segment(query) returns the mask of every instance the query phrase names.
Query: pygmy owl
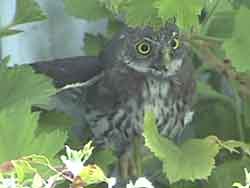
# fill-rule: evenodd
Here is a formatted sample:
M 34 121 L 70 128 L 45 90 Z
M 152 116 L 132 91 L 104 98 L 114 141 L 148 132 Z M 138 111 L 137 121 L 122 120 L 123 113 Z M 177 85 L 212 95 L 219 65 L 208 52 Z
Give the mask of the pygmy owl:
M 186 43 L 180 39 L 180 32 L 175 24 L 169 23 L 157 31 L 149 27 L 141 28 L 127 28 L 123 31 L 115 36 L 98 57 L 81 57 L 71 58 L 49 62 L 42 62 L 31 65 L 36 71 L 46 74 L 54 79 L 56 85 L 60 87 L 70 83 L 82 82 L 91 83 L 81 87 L 79 97 L 81 104 L 81 113 L 85 118 L 92 132 L 94 139 L 98 145 L 113 148 L 120 157 L 129 152 L 132 143 L 135 137 L 142 135 L 144 114 L 145 107 L 149 107 L 155 113 L 158 129 L 161 134 L 169 138 L 174 139 L 180 135 L 190 119 L 192 98 L 194 94 L 195 82 L 193 78 L 193 69 L 191 51 Z

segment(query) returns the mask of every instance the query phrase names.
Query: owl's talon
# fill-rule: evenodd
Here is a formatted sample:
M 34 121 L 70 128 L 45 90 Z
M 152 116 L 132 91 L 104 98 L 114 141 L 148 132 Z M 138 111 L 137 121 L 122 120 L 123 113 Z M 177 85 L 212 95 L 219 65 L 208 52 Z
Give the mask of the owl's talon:
M 120 174 L 122 178 L 127 179 L 129 175 L 129 157 L 127 152 L 123 154 L 122 154 L 120 158 L 119 159 L 119 166 Z

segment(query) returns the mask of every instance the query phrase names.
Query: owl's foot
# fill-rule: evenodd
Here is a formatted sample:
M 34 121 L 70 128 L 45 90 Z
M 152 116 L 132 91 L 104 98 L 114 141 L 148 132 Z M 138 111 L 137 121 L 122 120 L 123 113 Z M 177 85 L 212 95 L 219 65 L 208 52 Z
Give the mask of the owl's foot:
M 141 174 L 142 176 L 141 162 L 142 164 L 141 157 L 141 147 L 143 144 L 142 140 L 143 141 L 141 136 L 138 136 L 133 139 L 133 144 L 131 145 L 132 147 L 121 155 L 119 159 L 119 162 L 120 174 L 122 178 L 126 178 L 139 177 Z
M 136 177 L 138 175 L 137 170 L 137 168 L 134 160 L 133 155 L 130 154 L 132 153 L 126 152 L 120 156 L 119 161 L 119 168 L 120 174 L 123 179 L 128 179 L 130 177 Z

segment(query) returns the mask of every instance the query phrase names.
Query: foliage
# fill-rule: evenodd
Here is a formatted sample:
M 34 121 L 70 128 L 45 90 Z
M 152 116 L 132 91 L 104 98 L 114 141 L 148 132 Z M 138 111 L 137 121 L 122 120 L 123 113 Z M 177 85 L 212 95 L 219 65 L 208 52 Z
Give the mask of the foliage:
M 12 24 L 14 25 L 23 24 L 36 21 L 40 21 L 46 19 L 47 17 L 40 8 L 37 2 L 33 0 L 17 0 L 16 3 L 16 10 L 14 20 Z
M 193 181 L 197 179 L 207 179 L 211 174 L 213 168 L 215 168 L 215 157 L 219 152 L 219 150 L 223 148 L 228 150 L 231 152 L 238 152 L 234 149 L 241 147 L 249 156 L 249 145 L 233 140 L 224 142 L 213 136 L 208 137 L 204 139 L 191 139 L 185 142 L 178 146 L 168 139 L 159 135 L 155 123 L 156 121 L 153 112 L 146 112 L 145 116 L 144 129 L 145 144 L 163 163 L 163 169 L 171 184 L 172 183 L 182 180 L 189 180 Z M 199 163 L 197 162 L 202 161 Z
M 97 56 L 101 51 L 104 47 L 106 43 L 105 37 L 103 35 L 97 34 L 99 35 L 95 35 L 88 33 L 86 33 L 84 39 L 84 47 L 83 49 L 86 54 L 92 56 Z
M 53 158 L 61 149 L 64 145 L 65 140 L 67 136 L 66 132 L 59 131 L 57 130 L 53 131 L 48 134 L 42 134 L 36 135 L 35 131 L 38 125 L 38 113 L 31 113 L 29 104 L 25 104 L 13 106 L 4 110 L 0 110 L 0 130 L 1 128 L 0 136 L 1 140 L 0 149 L 0 163 L 12 159 L 18 158 L 22 156 L 33 154 L 33 153 L 46 155 L 49 158 Z
M 167 0 L 169 1 L 162 0 L 158 0 L 155 2 L 155 6 L 158 10 L 158 15 L 161 17 L 163 21 L 166 21 L 168 18 L 175 17 L 177 18 L 177 24 L 185 28 L 189 28 L 194 25 L 198 25 L 198 21 L 197 16 L 200 13 L 203 6 L 204 1 L 202 0 L 179 1 L 173 1 Z
M 1 87 L 0 102 L 0 132 L 1 138 L 0 151 L 0 164 L 8 160 L 17 158 L 25 155 L 29 155 L 34 153 L 46 155 L 49 158 L 53 158 L 61 149 L 63 147 L 67 137 L 67 133 L 65 131 L 55 130 L 46 134 L 42 132 L 36 133 L 38 126 L 39 113 L 31 112 L 31 106 L 37 104 L 43 104 L 48 102 L 49 96 L 55 94 L 56 91 L 51 84 L 49 79 L 44 76 L 35 74 L 30 68 L 25 66 L 24 67 L 8 68 L 7 65 L 7 58 L 5 63 L 1 63 L 0 68 L 0 83 Z
M 84 40 L 85 44 L 84 50 L 87 55 L 98 55 L 110 39 L 126 25 L 133 27 L 141 27 L 150 26 L 157 29 L 168 21 L 175 21 L 181 31 L 180 39 L 192 48 L 195 54 L 193 61 L 196 67 L 197 91 L 196 102 L 194 106 L 195 116 L 189 128 L 191 133 L 181 144 L 177 144 L 159 135 L 155 124 L 154 115 L 148 111 L 145 117 L 145 130 L 144 135 L 146 145 L 153 154 L 142 156 L 144 174 L 149 174 L 158 187 L 207 188 L 211 187 L 216 188 L 231 187 L 234 182 L 240 183 L 244 182 L 243 168 L 249 168 L 249 145 L 246 143 L 250 141 L 250 65 L 249 61 L 250 57 L 249 25 L 245 21 L 250 19 L 250 5 L 249 0 L 192 0 L 188 1 L 174 0 L 81 0 L 64 0 L 65 10 L 69 15 L 90 21 L 96 21 L 107 18 L 107 32 L 103 34 L 86 34 Z M 67 136 L 68 125 L 72 124 L 71 119 L 63 114 L 56 111 L 45 112 L 41 113 L 31 111 L 31 106 L 37 104 L 42 105 L 48 103 L 49 97 L 56 92 L 48 79 L 43 76 L 34 74 L 30 68 L 25 66 L 11 69 L 7 68 L 5 64 L 0 65 L 0 163 L 7 160 L 13 160 L 16 172 L 12 177 L 17 178 L 19 182 L 23 182 L 26 176 L 22 169 L 28 170 L 34 187 L 39 187 L 45 179 L 33 166 L 30 159 L 48 167 L 55 172 L 52 164 L 48 161 L 56 155 L 62 148 Z M 109 172 L 117 161 L 117 157 L 109 149 L 93 153 L 91 162 L 97 165 L 88 164 L 84 166 L 81 155 L 78 159 L 79 178 L 68 179 L 74 186 L 83 184 L 83 180 L 91 184 L 103 181 L 109 182 L 103 172 Z M 11 23 L 0 29 L 0 38 L 21 32 L 13 27 L 17 25 L 45 19 L 45 15 L 34 0 L 17 0 L 17 9 L 15 17 Z M 69 153 L 76 153 L 69 148 L 64 159 L 68 165 L 72 162 Z M 61 181 L 61 177 L 56 174 L 49 181 Z M 159 163 L 156 157 L 162 162 L 163 170 L 163 175 Z M 0 185 L 5 179 L 0 174 Z M 131 182 L 129 186 L 136 187 L 136 185 Z M 41 154 L 23 157 L 32 154 Z M 99 179 L 95 179 L 96 174 Z
M 2 28 L 0 26 L 0 38 L 3 37 L 19 33 L 19 32 L 23 32 L 21 30 L 11 29 L 17 25 L 37 21 L 41 21 L 47 18 L 47 17 L 40 8 L 38 4 L 35 0 L 16 0 L 16 9 L 14 18 L 11 23 L 10 23 L 6 26 Z
M 224 44 L 224 47 L 226 51 L 226 55 L 234 62 L 235 62 L 235 66 L 237 70 L 243 72 L 249 70 L 250 66 L 247 60 L 250 59 L 250 48 L 249 50 L 250 42 L 249 36 L 250 27 L 249 25 L 244 23 L 245 22 L 241 21 L 247 18 L 250 18 L 250 10 L 246 8 L 241 8 L 238 12 L 235 18 L 235 25 L 233 34 L 231 39 L 226 40 Z
M 100 19 L 102 19 L 108 15 L 108 11 L 104 8 L 106 7 L 101 6 L 98 0 L 84 0 L 86 1 L 78 0 L 64 0 L 65 6 L 66 11 L 72 16 L 78 17 L 80 18 L 87 19 L 92 21 Z
M 96 184 L 101 182 L 105 182 L 111 187 L 115 184 L 115 180 L 112 178 L 107 178 L 104 174 L 101 168 L 96 165 L 85 164 L 86 162 L 92 154 L 93 147 L 91 145 L 91 141 L 85 145 L 83 149 L 78 151 L 70 149 L 67 145 L 66 150 L 66 156 L 61 156 L 62 160 L 59 168 L 52 165 L 51 161 L 44 155 L 29 155 L 15 160 L 7 161 L 4 165 L 0 166 L 0 188 L 8 188 L 11 184 L 11 188 L 52 188 L 61 181 L 66 180 L 70 181 L 73 187 L 75 186 L 84 185 Z M 38 166 L 43 166 L 53 173 L 47 178 L 45 178 L 45 175 L 39 170 Z M 77 168 L 78 170 L 76 175 L 75 173 Z
M 21 104 L 26 101 L 29 101 L 30 104 L 44 104 L 48 103 L 48 97 L 54 94 L 56 90 L 54 88 L 51 84 L 49 79 L 41 75 L 34 74 L 32 68 L 26 66 L 10 69 L 4 64 L 0 64 L 0 87 L 1 91 L 0 96 L 0 110 L 12 105 Z

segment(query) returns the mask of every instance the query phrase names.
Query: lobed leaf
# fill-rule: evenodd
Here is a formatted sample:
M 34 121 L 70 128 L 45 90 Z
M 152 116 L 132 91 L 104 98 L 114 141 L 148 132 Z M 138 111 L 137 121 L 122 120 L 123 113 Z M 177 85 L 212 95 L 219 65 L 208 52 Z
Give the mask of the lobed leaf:
M 54 157 L 58 151 L 62 149 L 66 140 L 67 136 L 66 132 L 60 131 L 53 131 L 48 134 L 42 134 L 36 135 L 35 131 L 37 127 L 39 115 L 38 113 L 32 113 L 30 110 L 30 103 L 22 103 L 24 104 L 15 105 L 0 111 L 0 154 L 0 163 L 5 161 L 19 158 L 23 156 L 34 154 L 42 154 L 50 158 Z
M 249 63 L 250 55 L 250 40 L 249 35 L 250 29 L 250 25 L 245 23 L 245 20 L 250 18 L 250 10 L 246 8 L 241 8 L 238 12 L 235 18 L 235 28 L 231 39 L 229 39 L 225 40 L 225 42 L 223 46 L 226 52 L 227 57 L 231 59 L 233 63 L 233 66 L 240 72 L 244 72 L 248 70 L 250 70 L 250 61 Z
M 39 4 L 36 1 L 32 0 L 16 0 L 16 11 L 13 23 L 13 25 L 29 23 L 29 22 L 40 21 L 46 19 L 47 19 L 47 17 L 40 8 Z
M 64 0 L 65 8 L 69 15 L 84 19 L 91 21 L 95 21 L 106 17 L 109 16 L 109 11 L 103 6 L 101 4 L 99 1 L 99 0 Z
M 3 29 L 1 30 L 0 28 L 0 38 L 1 38 L 13 35 L 17 34 L 23 31 L 13 29 L 9 29 L 7 28 L 8 29 Z
M 143 1 L 133 0 L 129 0 L 122 8 L 122 12 L 124 13 L 126 22 L 129 26 L 135 27 L 138 26 L 143 27 L 147 25 L 153 26 L 157 26 L 161 24 L 161 21 L 157 14 L 157 10 L 154 6 L 154 4 L 155 0 L 145 0 L 142 2 Z
M 13 67 L 14 68 L 9 68 L 4 64 L 0 64 L 0 92 L 1 90 L 0 97 L 0 111 L 5 108 L 17 104 L 21 104 L 29 101 L 30 105 L 35 104 L 43 104 L 47 103 L 51 95 L 55 94 L 56 90 L 48 78 L 42 75 L 34 73 L 31 67 L 25 65 Z
M 86 55 L 93 56 L 98 56 L 99 54 L 104 48 L 107 41 L 108 40 L 101 35 L 102 34 L 94 35 L 89 33 L 85 33 L 84 41 L 84 45 L 83 49 Z
M 158 16 L 162 18 L 163 22 L 166 22 L 169 18 L 176 17 L 177 19 L 177 25 L 181 27 L 181 28 L 190 29 L 191 26 L 195 26 L 198 25 L 198 16 L 201 11 L 202 10 L 204 1 L 202 0 L 191 0 L 187 1 L 179 0 L 156 0 L 154 4 L 154 5 L 158 10 Z
M 232 187 L 233 183 L 238 182 L 240 182 L 244 184 L 245 181 L 244 168 L 248 168 L 249 169 L 250 160 L 248 158 L 244 158 L 240 160 L 230 160 L 218 166 L 217 167 L 213 172 L 204 188 L 227 188 Z
M 176 145 L 171 141 L 164 137 L 160 136 L 155 125 L 155 118 L 153 112 L 146 112 L 144 123 L 144 131 L 145 143 L 148 148 L 163 162 L 163 170 L 171 184 L 180 180 L 189 180 L 193 181 L 197 179 L 205 179 L 211 174 L 212 170 L 215 166 L 215 160 L 214 158 L 218 153 L 220 149 L 219 145 L 213 140 L 209 137 L 205 139 L 191 139 L 179 146 Z

